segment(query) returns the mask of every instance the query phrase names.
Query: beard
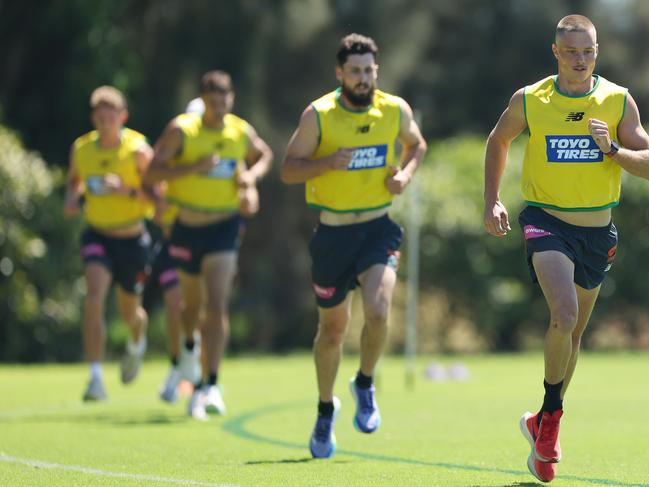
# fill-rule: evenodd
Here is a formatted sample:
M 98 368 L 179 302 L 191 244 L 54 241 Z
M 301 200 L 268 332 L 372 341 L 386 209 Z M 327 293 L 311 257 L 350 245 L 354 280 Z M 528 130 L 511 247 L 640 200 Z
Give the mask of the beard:
M 372 104 L 375 88 L 376 87 L 364 84 L 363 87 L 367 87 L 370 89 L 365 93 L 358 93 L 354 92 L 352 88 L 348 86 L 343 82 L 341 86 L 342 93 L 349 102 L 356 106 L 364 107 L 368 106 Z M 357 87 L 362 85 L 356 85 Z

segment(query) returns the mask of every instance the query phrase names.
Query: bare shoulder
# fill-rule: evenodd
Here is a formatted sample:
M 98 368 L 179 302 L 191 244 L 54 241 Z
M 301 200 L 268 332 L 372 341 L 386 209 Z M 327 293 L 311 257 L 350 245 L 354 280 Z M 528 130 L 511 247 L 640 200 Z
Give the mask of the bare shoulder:
M 173 119 L 169 121 L 162 133 L 158 142 L 162 141 L 166 142 L 177 141 L 182 141 L 183 133 L 179 122 L 178 117 L 174 117 Z
M 320 125 L 318 113 L 314 106 L 310 104 L 303 111 L 300 117 L 299 124 L 296 132 L 298 132 L 301 138 L 319 138 L 320 134 Z
M 309 104 L 303 111 L 300 117 L 300 125 L 306 125 L 306 126 L 310 125 L 317 124 L 318 118 L 318 114 L 315 108 L 312 104 Z
M 516 91 L 511 97 L 508 106 L 516 109 L 520 108 L 522 110 L 524 106 L 525 88 L 523 87 Z
M 309 158 L 315 151 L 320 139 L 320 125 L 318 119 L 318 113 L 314 106 L 310 105 L 305 108 L 300 117 L 299 123 L 290 140 L 289 141 L 286 153 L 286 158 Z
M 649 136 L 642 125 L 639 110 L 637 104 L 629 92 L 626 97 L 626 105 L 622 119 L 618 125 L 617 130 L 618 140 L 627 148 L 633 150 L 644 150 L 649 148 Z
M 399 107 L 401 113 L 402 119 L 409 120 L 413 119 L 413 111 L 411 107 L 408 102 L 404 99 L 398 96 L 393 96 Z

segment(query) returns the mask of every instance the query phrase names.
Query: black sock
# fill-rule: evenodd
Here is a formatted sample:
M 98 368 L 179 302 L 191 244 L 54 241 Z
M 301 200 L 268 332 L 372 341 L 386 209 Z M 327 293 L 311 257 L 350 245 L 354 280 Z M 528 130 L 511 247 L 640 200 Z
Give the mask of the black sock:
M 185 343 L 185 347 L 187 351 L 193 351 L 194 347 L 195 344 L 193 340 L 186 340 Z
M 552 413 L 557 410 L 562 409 L 562 400 L 560 395 L 563 385 L 563 380 L 556 384 L 549 384 L 544 379 L 544 384 L 545 392 L 543 404 L 541 409 L 541 413 L 545 412 Z
M 318 411 L 319 415 L 330 418 L 333 416 L 334 410 L 334 406 L 333 402 L 324 402 L 320 400 L 318 403 Z
M 170 358 L 171 363 L 173 367 L 177 367 L 178 365 L 178 357 L 176 355 L 172 355 Z
M 217 381 L 217 373 L 209 373 L 207 383 L 210 386 L 216 385 Z
M 357 387 L 363 389 L 367 389 L 371 387 L 372 383 L 372 376 L 368 376 L 364 375 L 360 370 L 357 373 L 355 380 L 355 383 Z

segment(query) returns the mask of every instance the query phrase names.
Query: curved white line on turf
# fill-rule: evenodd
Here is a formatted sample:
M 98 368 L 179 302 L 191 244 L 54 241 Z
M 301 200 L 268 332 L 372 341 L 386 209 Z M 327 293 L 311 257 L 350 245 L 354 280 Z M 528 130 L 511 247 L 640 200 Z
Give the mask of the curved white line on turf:
M 200 486 L 209 487 L 237 487 L 232 484 L 217 484 L 199 481 L 181 479 L 177 479 L 152 475 L 127 473 L 128 472 L 114 472 L 87 467 L 74 465 L 69 465 L 24 458 L 14 457 L 0 452 L 0 462 L 23 465 L 45 469 L 52 469 L 76 472 L 90 475 L 148 481 L 152 481 L 176 485 Z

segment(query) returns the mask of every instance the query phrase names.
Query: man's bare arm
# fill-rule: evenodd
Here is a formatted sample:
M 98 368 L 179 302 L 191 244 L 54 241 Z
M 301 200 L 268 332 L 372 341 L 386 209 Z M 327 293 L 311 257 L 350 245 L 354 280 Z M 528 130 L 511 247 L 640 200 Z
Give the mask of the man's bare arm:
M 66 178 L 66 189 L 64 201 L 64 215 L 69 218 L 77 216 L 80 211 L 80 198 L 83 193 L 83 183 L 80 178 L 76 164 L 76 161 L 74 155 L 74 147 L 70 149 L 69 166 Z
M 624 115 L 617 129 L 618 139 L 623 146 L 616 154 L 612 156 L 612 160 L 631 174 L 642 178 L 649 179 L 649 136 L 641 125 L 638 107 L 630 93 L 627 97 L 627 104 Z M 589 130 L 593 138 L 602 152 L 607 153 L 611 151 L 611 140 L 608 123 L 597 119 L 589 119 Z
M 505 207 L 500 200 L 500 184 L 505 169 L 509 148 L 512 142 L 527 126 L 524 109 L 524 89 L 519 89 L 512 97 L 507 107 L 489 136 L 487 141 L 485 157 L 485 180 L 484 195 L 485 203 L 484 222 L 487 232 L 496 236 L 505 235 L 510 228 L 507 211 Z
M 427 145 L 421 134 L 420 130 L 414 119 L 411 107 L 404 100 L 399 99 L 401 114 L 401 123 L 399 133 L 399 139 L 403 147 L 401 158 L 400 167 L 387 177 L 386 181 L 386 185 L 391 194 L 401 194 L 412 179 L 416 170 L 424 157 L 427 147 Z
M 303 113 L 298 126 L 288 144 L 281 168 L 281 177 L 283 182 L 287 184 L 295 184 L 302 183 L 321 175 L 330 170 L 346 170 L 351 160 L 352 150 L 343 148 L 331 155 L 317 159 L 311 159 L 318 146 L 320 136 L 316 110 L 310 105 Z
M 203 158 L 192 164 L 184 164 L 172 167 L 171 162 L 181 153 L 183 142 L 183 135 L 181 130 L 174 119 L 167 126 L 155 145 L 153 159 L 144 176 L 144 180 L 146 184 L 150 185 L 160 181 L 176 179 L 192 173 L 208 171 L 218 163 L 218 159 L 211 155 Z
M 273 159 L 273 152 L 266 142 L 259 136 L 253 127 L 249 125 L 248 130 L 249 147 L 246 156 L 247 170 L 239 174 L 237 179 L 239 184 L 243 186 L 250 186 L 254 184 L 268 173 L 272 165 Z

